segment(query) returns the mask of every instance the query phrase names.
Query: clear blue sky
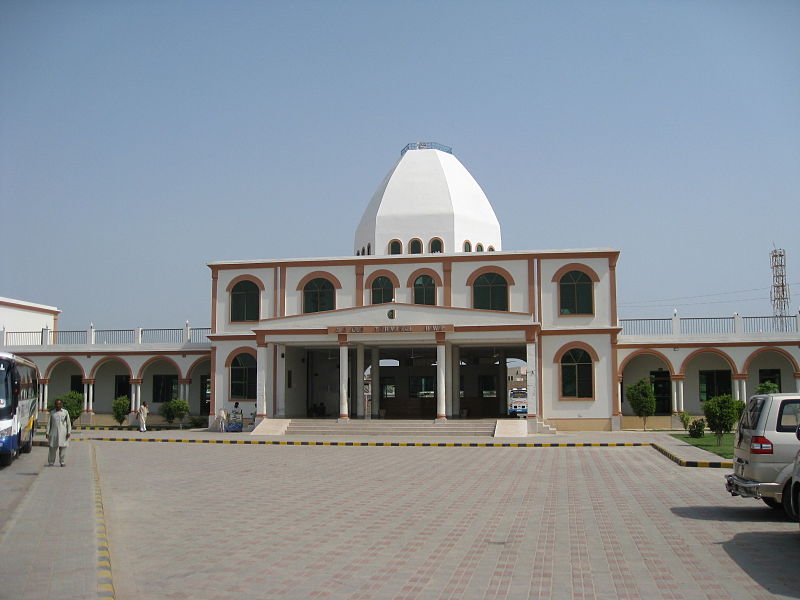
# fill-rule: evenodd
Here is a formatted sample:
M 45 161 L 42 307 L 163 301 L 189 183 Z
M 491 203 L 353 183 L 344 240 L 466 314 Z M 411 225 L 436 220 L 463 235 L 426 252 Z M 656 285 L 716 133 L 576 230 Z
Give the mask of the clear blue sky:
M 4 245 L 0 295 L 60 307 L 63 329 L 103 328 L 207 326 L 210 318 L 210 271 L 205 264 L 216 260 L 350 255 L 356 225 L 373 192 L 408 141 L 436 141 L 450 146 L 486 192 L 501 222 L 505 250 L 605 247 L 619 248 L 618 289 L 621 317 L 668 317 L 676 305 L 682 316 L 771 314 L 769 253 L 774 246 L 786 249 L 793 313 L 800 304 L 800 233 L 797 226 L 800 179 L 800 1 L 699 1 L 420 2 L 78 1 L 4 0 L 0 5 L 0 190 Z

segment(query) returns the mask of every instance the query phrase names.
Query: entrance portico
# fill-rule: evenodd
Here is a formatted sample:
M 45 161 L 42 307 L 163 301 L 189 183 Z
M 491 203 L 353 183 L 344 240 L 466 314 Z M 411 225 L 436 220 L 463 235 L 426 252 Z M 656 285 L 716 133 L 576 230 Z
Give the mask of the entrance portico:
M 535 359 L 535 340 L 538 327 L 527 314 L 492 311 L 466 311 L 444 307 L 424 307 L 393 303 L 333 312 L 292 316 L 264 321 L 255 331 L 257 344 L 257 414 L 261 417 L 294 418 L 312 416 L 336 417 L 340 419 L 381 417 L 390 418 L 433 418 L 440 420 L 456 417 L 496 417 L 505 414 L 507 361 Z M 534 413 L 539 400 L 531 398 L 529 403 Z M 535 365 L 528 371 L 538 372 Z

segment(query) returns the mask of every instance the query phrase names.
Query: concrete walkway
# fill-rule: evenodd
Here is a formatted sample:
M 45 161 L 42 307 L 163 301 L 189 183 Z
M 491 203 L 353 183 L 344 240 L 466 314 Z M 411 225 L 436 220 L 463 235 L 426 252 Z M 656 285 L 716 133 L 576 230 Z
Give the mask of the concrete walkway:
M 169 497 L 162 496 L 177 480 L 190 487 L 180 501 L 204 527 L 195 532 L 198 550 L 206 537 L 206 528 L 210 527 L 220 539 L 227 538 L 225 523 L 209 523 L 209 514 L 213 514 L 212 521 L 225 515 L 250 514 L 258 504 L 259 491 L 268 472 L 247 484 L 243 490 L 254 506 L 241 509 L 229 501 L 237 496 L 235 480 L 230 480 L 229 500 L 202 494 L 202 482 L 206 476 L 220 476 L 228 463 L 230 445 L 248 444 L 236 452 L 246 452 L 248 463 L 238 462 L 239 466 L 251 465 L 260 471 L 259 456 L 275 455 L 252 446 L 251 442 L 308 444 L 320 442 L 338 445 L 389 442 L 438 445 L 445 444 L 570 444 L 658 444 L 679 458 L 688 461 L 719 461 L 718 457 L 679 441 L 663 432 L 578 432 L 516 438 L 461 438 L 452 440 L 407 438 L 373 440 L 332 438 L 324 440 L 211 432 L 204 430 L 162 431 L 142 433 L 129 431 L 83 430 L 73 436 L 67 467 L 46 467 L 46 448 L 37 446 L 30 455 L 23 455 L 10 466 L 0 471 L 3 483 L 0 500 L 13 508 L 0 513 L 0 562 L 4 572 L 0 598 L 31 600 L 101 598 L 115 597 L 108 572 L 102 569 L 106 561 L 104 543 L 98 534 L 98 500 L 104 488 L 108 497 L 111 562 L 117 571 L 114 575 L 118 597 L 159 597 L 152 587 L 141 588 L 141 577 L 154 577 L 153 573 L 134 571 L 128 568 L 128 560 L 139 561 L 139 547 L 129 541 L 137 539 L 135 512 L 143 510 L 156 531 L 161 527 L 172 540 L 164 550 L 177 553 L 183 542 L 172 528 L 169 513 L 177 508 Z M 487 469 L 495 469 L 510 448 L 478 450 L 471 448 L 464 449 L 431 447 L 424 449 L 441 469 L 456 456 L 479 456 Z M 593 462 L 606 456 L 634 455 L 670 473 L 667 459 L 646 448 L 616 449 L 591 448 Z M 199 581 L 205 583 L 195 588 L 193 582 L 191 597 L 210 597 L 202 594 L 203 587 L 214 574 L 214 567 L 187 564 L 181 576 L 191 580 L 192 573 L 198 573 Z M 324 448 L 326 464 L 331 468 L 338 463 L 353 466 L 354 448 Z M 123 492 L 136 493 L 139 477 L 153 487 L 141 505 L 132 505 Z M 403 465 L 406 459 L 418 457 L 419 449 L 395 449 L 383 448 L 383 452 L 392 451 L 392 465 Z M 414 593 L 415 587 L 392 587 L 393 597 L 415 598 L 428 596 Z M 147 457 L 148 470 L 142 472 L 141 465 L 129 470 L 127 456 Z M 712 496 L 725 500 L 721 474 L 717 472 Z M 297 463 L 299 477 L 308 469 L 317 470 L 319 466 L 312 461 Z M 158 570 L 159 558 L 150 552 L 148 558 L 140 564 Z M 393 547 L 390 539 L 375 539 L 372 543 L 381 548 Z M 568 452 L 569 464 L 578 459 L 586 449 Z M 151 442 L 146 444 L 108 443 L 111 439 Z M 609 587 L 604 597 L 612 597 L 621 590 L 606 582 Z M 378 498 L 383 489 L 370 486 L 368 490 L 379 504 Z M 283 493 L 297 499 L 301 491 L 287 488 Z M 157 449 L 163 442 L 176 449 L 185 448 L 176 454 L 167 448 Z M 250 590 L 237 585 L 233 589 L 247 597 Z M 342 537 L 344 548 L 348 547 L 345 531 L 333 532 Z M 175 522 L 183 522 L 186 513 L 174 513 Z M 431 487 L 430 491 L 440 502 L 446 499 Z M 486 502 L 492 496 L 489 488 L 481 492 Z M 336 507 L 322 503 L 319 509 L 327 512 Z M 468 489 L 463 489 L 463 500 L 470 503 Z M 209 548 L 208 561 L 216 554 L 213 548 Z M 334 493 L 340 496 L 351 492 L 340 489 Z M 313 587 L 301 586 L 297 590 L 312 591 Z M 377 505 L 373 503 L 366 508 L 371 513 Z M 152 447 L 142 455 L 138 448 Z M 196 491 L 190 479 L 201 484 Z M 313 582 L 321 579 L 306 572 Z M 330 542 L 330 552 L 337 552 L 335 545 Z M 215 449 L 207 444 L 225 444 Z M 452 526 L 461 531 L 459 524 L 453 521 Z M 159 455 L 167 462 L 159 465 Z M 308 514 L 314 514 L 313 501 Z M 362 560 L 371 560 L 367 552 Z M 336 593 L 332 597 L 350 597 Z M 259 519 L 257 511 L 250 518 Z M 544 484 L 552 489 L 553 481 Z M 302 553 L 302 547 L 291 550 Z M 514 485 L 512 477 L 506 484 Z M 367 485 L 360 479 L 357 485 Z

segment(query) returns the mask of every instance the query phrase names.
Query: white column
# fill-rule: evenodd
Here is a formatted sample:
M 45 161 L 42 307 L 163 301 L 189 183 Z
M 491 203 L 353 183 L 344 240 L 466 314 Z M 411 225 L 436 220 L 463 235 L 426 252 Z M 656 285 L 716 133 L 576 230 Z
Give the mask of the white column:
M 286 346 L 283 344 L 277 344 L 277 351 L 276 384 L 276 418 L 285 418 L 286 414 L 286 363 L 285 358 Z
M 684 380 L 678 380 L 678 401 L 679 411 L 684 411 Z
M 740 391 L 741 387 L 740 384 L 740 380 L 736 379 L 733 379 L 732 392 L 732 393 L 734 400 L 739 400 L 740 396 Z
M 507 376 L 508 378 L 507 361 L 505 351 L 501 351 L 498 358 L 498 366 L 496 392 L 496 400 L 499 402 L 497 407 L 500 414 L 507 414 Z
M 452 381 L 453 415 L 460 417 L 460 348 L 454 345 L 451 350 L 452 360 Z
M 679 412 L 679 409 L 677 393 L 677 383 L 675 380 L 671 380 L 671 409 L 673 413 Z
M 275 353 L 275 345 L 268 342 L 266 352 L 264 368 L 265 400 L 265 414 L 267 418 L 272 417 L 276 417 L 275 406 L 275 395 L 274 391 L 275 379 L 275 372 L 273 360 Z
M 746 402 L 748 397 L 747 396 L 747 384 L 746 379 L 742 379 L 740 383 L 741 387 L 740 399 Z
M 437 342 L 437 388 L 436 393 L 437 409 L 436 420 L 446 420 L 446 366 L 445 368 L 446 359 L 445 342 Z
M 88 410 L 89 412 L 93 412 L 93 399 L 94 383 L 90 383 L 89 385 L 88 383 Z
M 349 419 L 348 392 L 348 375 L 349 371 L 348 350 L 348 346 L 347 342 L 340 342 L 339 357 L 339 394 L 340 398 L 339 419 Z
M 136 412 L 136 391 L 138 384 L 132 383 L 130 391 L 130 405 L 129 412 L 132 414 Z
M 256 421 L 266 417 L 267 412 L 266 407 L 265 382 L 267 363 L 267 345 L 258 345 L 257 350 L 256 390 Z
M 371 363 L 372 411 L 373 415 L 379 415 L 381 389 L 380 382 L 380 352 L 379 348 L 373 347 L 371 350 Z
M 88 401 L 89 391 L 88 393 L 89 384 L 85 382 L 84 383 L 83 405 L 83 412 L 89 411 L 88 410 Z
M 799 393 L 800 393 L 800 377 L 796 377 L 795 379 L 796 389 L 795 391 Z
M 40 410 L 47 411 L 48 401 L 49 383 L 42 383 L 40 389 L 41 390 L 40 397 Z
M 538 411 L 538 393 L 537 360 L 537 346 L 536 342 L 526 343 L 526 357 L 527 369 L 526 382 L 528 406 L 528 416 L 536 416 Z
M 454 414 L 453 411 L 453 392 L 454 388 L 453 383 L 452 344 L 446 344 L 445 349 L 445 355 L 446 359 L 445 364 L 445 378 L 448 383 L 445 396 L 446 407 L 446 414 L 448 418 L 452 418 Z
M 361 417 L 365 417 L 364 392 L 364 372 L 365 368 L 364 363 L 364 348 L 363 344 L 356 344 L 356 374 L 354 382 L 355 388 L 355 399 L 357 416 Z

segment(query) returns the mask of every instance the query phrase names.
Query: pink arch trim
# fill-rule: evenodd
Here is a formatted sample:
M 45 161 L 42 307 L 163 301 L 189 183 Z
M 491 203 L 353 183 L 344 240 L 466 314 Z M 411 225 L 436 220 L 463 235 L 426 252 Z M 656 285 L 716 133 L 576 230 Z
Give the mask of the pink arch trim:
M 728 354 L 716 348 L 701 348 L 689 354 L 682 363 L 678 374 L 684 376 L 686 375 L 686 368 L 693 358 L 703 353 L 710 353 L 715 354 L 723 358 L 728 363 L 731 368 L 732 376 L 738 375 L 739 373 L 734 362 Z
M 179 378 L 183 378 L 182 376 L 182 372 L 179 366 L 173 359 L 168 356 L 154 356 L 147 360 L 139 369 L 137 373 L 136 379 L 142 379 L 147 368 L 147 367 L 156 362 L 163 360 L 171 364 L 175 369 Z
M 643 350 L 638 350 L 625 358 L 618 367 L 618 377 L 622 377 L 625 368 L 631 360 L 639 356 L 646 355 L 655 356 L 664 362 L 669 370 L 670 376 L 674 375 L 674 372 L 672 364 L 664 354 L 654 349 L 641 349 Z

